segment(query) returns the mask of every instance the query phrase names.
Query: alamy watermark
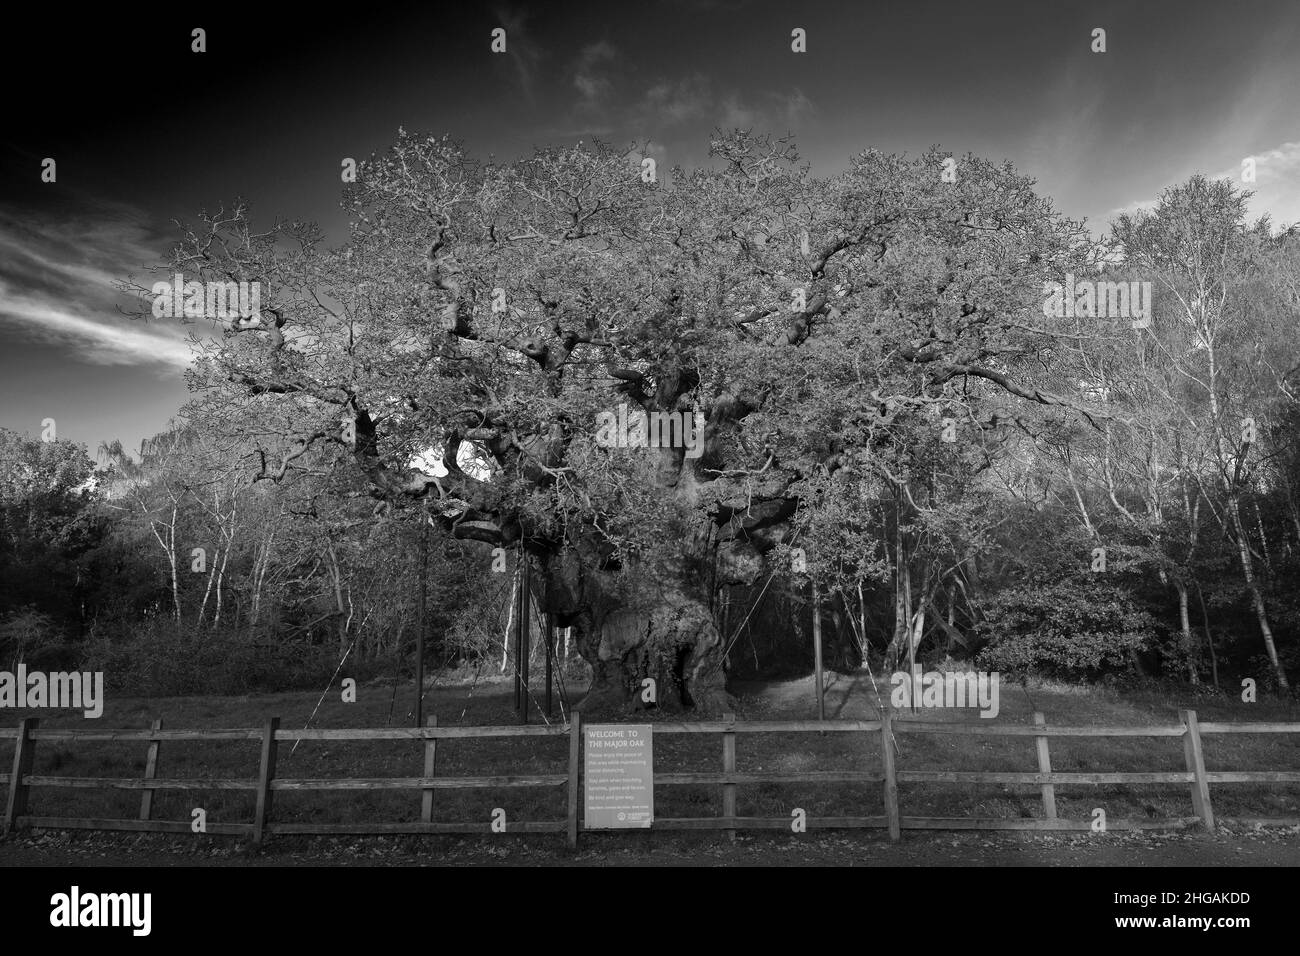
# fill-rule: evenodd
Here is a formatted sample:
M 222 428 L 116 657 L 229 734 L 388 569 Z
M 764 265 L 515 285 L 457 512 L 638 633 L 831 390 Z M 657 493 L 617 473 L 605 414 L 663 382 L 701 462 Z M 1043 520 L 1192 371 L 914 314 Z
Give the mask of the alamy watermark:
M 980 707 L 980 718 L 995 718 L 999 713 L 1000 677 L 997 672 L 922 672 L 921 665 L 914 665 L 911 675 L 901 671 L 892 674 L 891 706 L 896 710 L 914 707 L 931 708 L 951 708 Z
M 155 299 L 151 313 L 156 317 L 261 320 L 261 282 L 185 281 L 182 274 L 177 273 L 171 282 L 161 281 L 154 284 L 151 291 Z
M 103 672 L 52 672 L 28 671 L 26 665 L 19 664 L 16 672 L 0 671 L 0 708 L 63 708 L 82 709 L 86 718 L 94 719 L 102 716 L 104 700 L 103 688 L 104 678 Z
M 704 417 L 702 412 L 646 412 L 635 408 L 630 414 L 625 403 L 619 405 L 617 411 L 602 411 L 596 416 L 597 432 L 594 440 L 602 447 L 635 448 L 684 448 L 686 459 L 700 458 L 704 449 Z
M 1151 281 L 1114 282 L 1108 281 L 1076 280 L 1072 273 L 1066 273 L 1065 282 L 1045 281 L 1043 290 L 1045 298 L 1042 311 L 1045 316 L 1060 318 L 1065 317 L 1118 318 L 1133 319 L 1132 328 L 1147 328 L 1150 324 L 1152 298 Z
M 68 893 L 56 893 L 51 898 L 50 925 L 57 928 L 101 927 L 128 927 L 138 937 L 151 935 L 152 893 L 82 893 L 78 885 L 73 885 Z

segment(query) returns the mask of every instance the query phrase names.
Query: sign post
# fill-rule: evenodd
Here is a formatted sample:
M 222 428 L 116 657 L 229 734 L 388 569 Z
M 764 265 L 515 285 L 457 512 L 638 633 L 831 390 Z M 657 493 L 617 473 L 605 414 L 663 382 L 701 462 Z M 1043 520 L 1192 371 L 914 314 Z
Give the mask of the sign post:
M 650 828 L 653 823 L 653 756 L 652 725 L 584 724 L 584 829 Z

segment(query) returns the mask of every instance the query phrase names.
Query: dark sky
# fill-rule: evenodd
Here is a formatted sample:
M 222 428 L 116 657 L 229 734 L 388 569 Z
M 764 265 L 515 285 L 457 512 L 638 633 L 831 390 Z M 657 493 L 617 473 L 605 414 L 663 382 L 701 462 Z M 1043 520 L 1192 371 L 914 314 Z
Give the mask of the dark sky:
M 453 4 L 303 6 L 300 13 L 274 12 L 270 4 L 194 11 L 133 5 L 93 14 L 28 4 L 29 22 L 8 22 L 0 51 L 5 93 L 0 145 L 0 425 L 37 435 L 43 418 L 55 418 L 60 435 L 90 445 L 116 437 L 130 448 L 161 429 L 183 401 L 187 330 L 163 319 L 145 324 L 117 314 L 113 279 L 145 275 L 175 238 L 171 222 L 244 196 L 258 217 L 314 219 L 341 236 L 339 163 L 386 148 L 399 128 L 454 135 L 476 152 L 505 158 L 594 136 L 622 145 L 645 142 L 663 166 L 701 162 L 714 126 L 796 133 L 802 154 L 820 175 L 837 172 L 862 148 L 915 153 L 931 146 L 1011 161 L 1064 211 L 1101 231 L 1117 211 L 1134 208 L 1196 172 L 1239 178 L 1242 159 L 1257 158 L 1254 210 L 1282 224 L 1300 220 L 1300 2 L 925 2 L 692 0 Z M 491 30 L 507 29 L 507 53 L 489 51 Z M 191 29 L 207 30 L 207 53 L 191 53 Z M 790 52 L 794 27 L 807 30 L 808 53 Z M 44 157 L 57 160 L 57 182 L 39 180 Z M 1107 30 L 1105 54 L 1090 51 L 1093 28 Z

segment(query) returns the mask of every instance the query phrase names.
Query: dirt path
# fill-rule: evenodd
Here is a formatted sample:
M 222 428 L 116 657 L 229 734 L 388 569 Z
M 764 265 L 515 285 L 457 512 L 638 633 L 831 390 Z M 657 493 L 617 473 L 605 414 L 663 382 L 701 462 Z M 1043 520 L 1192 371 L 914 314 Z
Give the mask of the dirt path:
M 254 853 L 232 840 L 208 839 L 189 841 L 167 836 L 72 833 L 47 833 L 0 842 L 0 866 L 421 866 L 530 866 L 757 866 L 810 865 L 853 866 L 1086 866 L 1109 867 L 1176 866 L 1205 867 L 1244 866 L 1275 867 L 1300 866 L 1300 827 L 1214 834 L 1118 834 L 1103 836 L 1022 837 L 963 833 L 908 835 L 897 845 L 878 835 L 828 833 L 799 836 L 741 835 L 733 845 L 723 838 L 693 839 L 654 835 L 588 837 L 577 855 L 534 838 L 518 840 L 395 838 L 280 838 Z

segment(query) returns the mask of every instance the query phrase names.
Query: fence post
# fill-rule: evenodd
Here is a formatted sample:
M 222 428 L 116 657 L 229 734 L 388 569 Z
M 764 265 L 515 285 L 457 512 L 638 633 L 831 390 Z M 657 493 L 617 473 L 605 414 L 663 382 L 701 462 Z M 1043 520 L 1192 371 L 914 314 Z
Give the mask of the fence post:
M 253 837 L 255 844 L 263 841 L 264 829 L 272 808 L 272 798 L 271 783 L 274 777 L 277 752 L 277 744 L 275 734 L 279 726 L 279 717 L 273 717 L 268 719 L 263 732 Z
M 159 755 L 160 741 L 152 738 L 148 747 L 144 777 L 147 782 L 156 779 Z M 142 795 L 139 819 L 143 821 L 151 820 L 154 790 L 146 788 Z M 162 727 L 162 718 L 157 718 L 152 722 L 151 730 L 157 733 Z
M 901 837 L 901 823 L 899 811 L 897 785 L 893 747 L 892 716 L 891 712 L 887 707 L 882 710 L 881 744 L 882 748 L 882 762 L 884 774 L 883 795 L 890 839 L 897 842 Z
M 567 822 L 567 844 L 572 849 L 576 849 L 578 844 L 578 820 L 579 778 L 581 755 L 581 712 L 573 708 L 570 712 L 569 739 L 569 768 Z
M 1039 774 L 1048 774 L 1052 772 L 1048 737 L 1044 735 L 1036 735 L 1036 745 L 1038 769 Z M 1045 819 L 1057 819 L 1057 811 L 1053 784 L 1045 783 L 1041 787 L 1041 796 Z M 1045 726 L 1045 715 L 1036 711 L 1033 714 L 1033 724 L 1040 727 Z
M 1184 741 L 1184 750 L 1186 769 L 1193 774 L 1195 778 L 1191 786 L 1191 794 L 1194 811 L 1208 831 L 1214 832 L 1215 826 L 1209 791 L 1198 721 L 1195 710 L 1181 710 L 1181 716 L 1185 726 Z
M 437 738 L 426 738 L 425 745 L 423 777 L 432 779 L 436 774 L 436 758 Z M 427 786 L 423 791 L 422 799 L 421 820 L 425 823 L 432 823 L 432 815 L 434 792 L 433 788 Z M 428 717 L 426 723 L 429 728 L 436 728 L 438 723 L 436 714 Z
M 19 732 L 15 742 L 15 751 L 3 824 L 0 828 L 0 835 L 7 834 L 16 827 L 18 818 L 26 814 L 28 808 L 29 786 L 23 782 L 23 778 L 30 773 L 33 765 L 36 742 L 31 737 L 31 733 L 39 727 L 39 718 L 26 718 L 20 721 Z
M 725 774 L 733 774 L 736 770 L 736 736 L 734 731 L 735 715 L 727 712 L 723 717 L 726 724 L 730 729 L 723 731 L 723 769 Z M 731 825 L 727 827 L 728 840 L 734 843 L 736 836 L 736 830 L 734 824 L 734 819 L 736 815 L 736 791 L 734 783 L 725 783 L 723 787 L 723 816 L 732 820 Z

